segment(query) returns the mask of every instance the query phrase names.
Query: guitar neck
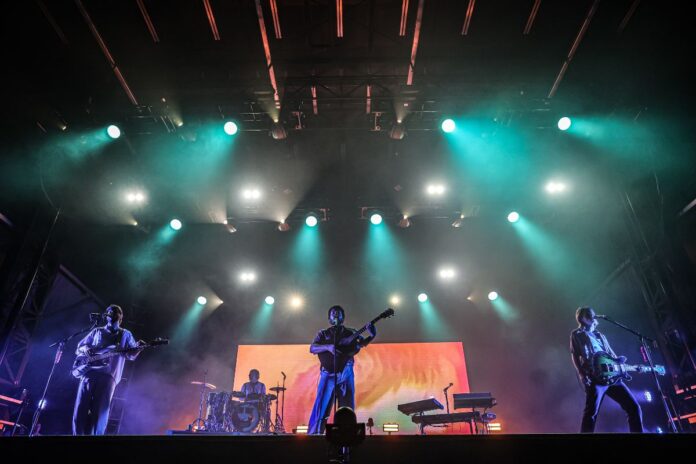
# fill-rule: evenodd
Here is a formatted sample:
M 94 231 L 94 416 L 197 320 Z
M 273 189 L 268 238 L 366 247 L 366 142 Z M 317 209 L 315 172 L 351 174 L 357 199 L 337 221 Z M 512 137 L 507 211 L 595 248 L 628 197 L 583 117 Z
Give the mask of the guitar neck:
M 650 372 L 654 371 L 658 372 L 662 371 L 657 367 L 654 368 L 654 369 L 647 365 L 624 365 L 624 369 L 627 371 L 632 372 Z
M 99 354 L 89 357 L 89 361 L 92 362 L 101 360 L 133 351 L 136 351 L 140 348 L 125 348 L 121 349 L 117 349 L 106 353 Z

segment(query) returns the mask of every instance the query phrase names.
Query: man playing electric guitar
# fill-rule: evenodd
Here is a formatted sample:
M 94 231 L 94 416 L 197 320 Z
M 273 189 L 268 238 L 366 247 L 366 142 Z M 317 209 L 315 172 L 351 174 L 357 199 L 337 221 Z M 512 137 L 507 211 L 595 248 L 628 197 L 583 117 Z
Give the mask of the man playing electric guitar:
M 73 435 L 104 435 L 107 424 L 111 401 L 116 385 L 120 382 L 125 360 L 135 360 L 142 350 L 137 350 L 109 358 L 108 362 L 90 369 L 81 377 L 74 408 L 73 419 Z M 118 305 L 111 305 L 105 309 L 106 325 L 102 327 L 97 327 L 90 331 L 78 344 L 76 352 L 78 356 L 88 355 L 95 351 L 112 346 L 116 348 L 145 348 L 145 341 L 136 342 L 131 332 L 119 326 L 123 317 L 123 310 Z
M 310 347 L 310 353 L 319 355 L 321 366 L 316 398 L 309 421 L 309 434 L 320 434 L 324 432 L 326 422 L 329 416 L 334 398 L 334 389 L 338 397 L 338 407 L 347 406 L 354 410 L 354 375 L 353 371 L 354 355 L 358 351 L 369 344 L 376 337 L 376 327 L 371 323 L 366 326 L 370 335 L 367 339 L 355 334 L 357 331 L 344 326 L 345 312 L 341 306 L 334 306 L 329 309 L 328 316 L 331 327 L 319 332 Z M 351 346 L 345 346 L 353 339 L 355 339 Z M 338 346 L 338 351 L 334 352 L 334 346 Z
M 642 415 L 641 408 L 628 387 L 620 380 L 610 385 L 600 385 L 593 376 L 592 367 L 593 356 L 597 353 L 606 352 L 621 363 L 625 363 L 626 357 L 617 357 L 605 336 L 596 329 L 598 322 L 594 310 L 589 307 L 579 307 L 576 312 L 576 317 L 579 327 L 571 333 L 570 346 L 573 361 L 579 377 L 585 387 L 586 399 L 581 426 L 581 433 L 594 433 L 596 421 L 602 401 L 605 395 L 616 401 L 627 414 L 630 432 L 643 432 Z

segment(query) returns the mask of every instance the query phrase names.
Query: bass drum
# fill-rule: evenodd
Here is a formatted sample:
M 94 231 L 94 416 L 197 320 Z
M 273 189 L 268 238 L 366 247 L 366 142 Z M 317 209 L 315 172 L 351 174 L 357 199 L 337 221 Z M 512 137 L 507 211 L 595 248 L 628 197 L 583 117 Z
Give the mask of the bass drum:
M 253 433 L 259 425 L 260 416 L 259 414 L 258 405 L 253 403 L 240 403 L 235 406 L 230 415 L 233 428 L 235 432 L 248 433 Z

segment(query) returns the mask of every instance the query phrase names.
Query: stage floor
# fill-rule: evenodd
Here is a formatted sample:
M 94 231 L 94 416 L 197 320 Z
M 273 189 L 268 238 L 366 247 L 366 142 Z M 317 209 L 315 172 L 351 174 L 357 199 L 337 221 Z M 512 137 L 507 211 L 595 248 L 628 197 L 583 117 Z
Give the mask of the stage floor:
M 351 463 L 423 463 L 446 462 L 517 463 L 523 462 L 584 463 L 625 462 L 645 462 L 648 457 L 656 456 L 660 462 L 677 460 L 690 463 L 696 456 L 696 434 L 670 435 L 645 434 L 549 435 L 428 436 L 368 436 L 365 442 L 351 450 Z M 328 445 L 323 437 L 295 435 L 270 436 L 188 435 L 77 437 L 62 436 L 29 438 L 28 437 L 0 438 L 0 461 L 5 462 L 39 462 L 38 459 L 66 457 L 77 462 L 87 461 L 129 463 L 208 463 L 227 462 L 319 464 L 328 462 Z

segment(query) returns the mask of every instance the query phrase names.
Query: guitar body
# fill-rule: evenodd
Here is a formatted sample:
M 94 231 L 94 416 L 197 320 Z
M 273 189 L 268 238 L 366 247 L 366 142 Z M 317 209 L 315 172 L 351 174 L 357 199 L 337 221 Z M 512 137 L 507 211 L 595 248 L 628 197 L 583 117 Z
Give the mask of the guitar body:
M 630 365 L 623 363 L 618 359 L 605 352 L 598 352 L 593 355 L 591 366 L 591 378 L 594 383 L 604 386 L 611 386 L 622 380 L 631 380 L 630 372 L 636 372 L 641 373 L 652 372 L 653 369 L 649 366 L 643 365 Z M 665 375 L 666 373 L 664 366 L 658 365 L 653 370 L 658 375 Z
M 347 337 L 344 334 L 343 344 L 340 339 L 337 348 L 337 358 L 347 359 L 357 354 L 360 350 L 362 348 L 359 343 L 361 334 L 367 330 L 367 328 L 370 324 L 374 324 L 380 320 L 394 316 L 394 310 L 389 308 L 363 327 Z M 321 365 L 329 372 L 333 371 L 334 354 L 327 352 L 322 352 L 318 354 Z M 344 366 L 336 366 L 336 371 L 341 371 Z
M 116 349 L 114 345 L 94 351 L 90 351 L 90 354 L 78 355 L 75 359 L 71 371 L 72 375 L 76 378 L 81 378 L 89 372 L 92 371 L 104 370 L 109 364 L 109 358 L 105 358 L 103 359 L 90 361 L 90 357 L 107 353 Z
M 130 353 L 135 352 L 144 348 L 168 344 L 169 339 L 158 338 L 149 342 L 142 346 L 134 348 L 118 348 L 114 345 L 94 350 L 90 350 L 89 354 L 82 354 L 77 356 L 74 361 L 71 370 L 72 375 L 76 378 L 80 379 L 84 377 L 88 372 L 104 370 L 109 366 L 110 358 L 123 355 Z
M 623 368 L 623 366 L 618 359 L 613 357 L 605 352 L 596 352 L 592 359 L 592 379 L 596 384 L 604 386 L 610 386 L 624 379 L 629 381 L 631 378 Z

